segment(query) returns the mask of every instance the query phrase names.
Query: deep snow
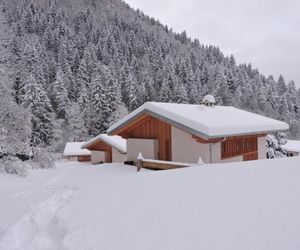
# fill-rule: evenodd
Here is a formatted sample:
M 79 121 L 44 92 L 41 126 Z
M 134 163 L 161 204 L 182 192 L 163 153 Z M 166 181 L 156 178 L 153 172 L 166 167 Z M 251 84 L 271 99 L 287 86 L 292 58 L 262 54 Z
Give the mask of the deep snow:
M 147 171 L 137 172 L 134 167 L 117 164 L 108 164 L 93 166 L 86 163 L 58 162 L 56 169 L 40 170 L 32 170 L 27 178 L 22 178 L 0 173 L 0 249 L 106 249 L 144 249 L 180 250 L 185 249 L 231 249 L 296 249 L 300 249 L 300 158 L 295 157 L 290 159 L 267 160 L 248 162 L 207 165 L 167 171 Z

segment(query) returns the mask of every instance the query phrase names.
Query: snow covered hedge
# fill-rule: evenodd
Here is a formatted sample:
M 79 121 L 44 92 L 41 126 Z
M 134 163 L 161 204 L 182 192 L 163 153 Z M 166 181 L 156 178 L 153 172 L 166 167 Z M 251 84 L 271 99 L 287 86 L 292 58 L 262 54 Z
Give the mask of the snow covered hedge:
M 21 161 L 19 158 L 10 156 L 6 156 L 0 159 L 0 172 L 4 172 L 10 174 L 16 174 L 20 176 L 26 176 L 28 173 L 29 166 L 28 162 Z
M 23 161 L 19 158 L 14 156 L 5 156 L 0 159 L 0 172 L 2 172 L 10 174 L 15 174 L 23 177 L 27 175 L 29 169 L 35 169 L 39 168 L 41 169 L 52 168 L 56 165 L 54 164 L 55 160 L 55 157 L 51 154 L 47 152 L 43 151 L 39 151 L 34 154 L 33 158 L 27 161 Z

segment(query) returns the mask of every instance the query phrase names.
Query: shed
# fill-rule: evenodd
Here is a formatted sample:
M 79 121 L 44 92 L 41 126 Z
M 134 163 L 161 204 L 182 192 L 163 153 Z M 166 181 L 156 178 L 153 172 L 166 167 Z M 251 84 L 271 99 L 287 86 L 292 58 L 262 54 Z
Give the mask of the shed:
M 82 149 L 81 146 L 85 143 L 83 142 L 67 142 L 63 153 L 63 156 L 72 161 L 81 161 L 79 162 L 91 161 L 91 151 L 87 149 Z
M 91 151 L 92 152 L 91 157 L 91 161 L 93 164 L 102 163 L 107 162 L 105 163 L 118 162 L 122 163 L 127 160 L 126 140 L 121 137 L 116 135 L 114 136 L 110 136 L 106 134 L 101 134 L 97 136 L 88 141 L 81 146 L 82 149 L 87 149 Z
M 295 156 L 299 156 L 300 152 L 300 141 L 298 140 L 287 140 L 287 143 L 281 146 L 284 150 L 285 151 L 287 156 L 290 157 Z

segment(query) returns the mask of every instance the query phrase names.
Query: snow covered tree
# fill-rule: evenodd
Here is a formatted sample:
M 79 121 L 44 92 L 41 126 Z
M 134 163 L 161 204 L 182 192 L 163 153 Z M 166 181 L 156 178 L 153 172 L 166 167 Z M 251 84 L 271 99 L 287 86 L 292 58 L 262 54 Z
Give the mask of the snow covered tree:
M 45 146 L 50 145 L 51 140 L 53 131 L 52 130 L 52 108 L 48 97 L 46 92 L 43 88 L 42 84 L 38 83 L 36 79 L 31 75 L 27 79 L 22 89 L 23 95 L 21 99 L 21 105 L 31 111 L 32 114 L 31 121 L 32 126 L 31 143 L 34 146 Z
M 15 103 L 8 88 L 4 85 L 2 81 L 4 81 L 7 85 L 8 78 L 1 78 L 0 85 L 0 158 L 7 156 L 11 156 L 18 157 L 24 160 L 29 158 L 31 156 L 30 143 L 31 133 L 30 112 Z
M 88 137 L 88 133 L 86 128 L 85 125 L 83 114 L 78 103 L 72 103 L 67 112 L 67 124 L 68 122 L 67 129 L 68 133 L 67 137 L 67 141 L 83 141 L 87 139 Z
M 54 108 L 56 111 L 58 119 L 59 118 L 63 119 L 66 117 L 66 113 L 70 105 L 70 102 L 68 96 L 68 92 L 65 86 L 65 76 L 63 72 L 61 67 L 60 66 L 57 70 L 56 79 L 54 83 L 53 84 L 53 91 L 52 95 L 54 100 Z
M 286 142 L 286 135 L 283 133 L 278 133 L 275 135 L 268 134 L 270 135 L 268 135 L 266 140 L 268 149 L 267 152 L 267 154 L 268 158 L 272 159 L 273 158 L 278 158 L 285 157 L 285 153 L 282 147 Z
M 189 103 L 189 100 L 186 88 L 184 84 L 180 82 L 176 82 L 175 84 L 172 98 L 173 102 L 178 103 Z

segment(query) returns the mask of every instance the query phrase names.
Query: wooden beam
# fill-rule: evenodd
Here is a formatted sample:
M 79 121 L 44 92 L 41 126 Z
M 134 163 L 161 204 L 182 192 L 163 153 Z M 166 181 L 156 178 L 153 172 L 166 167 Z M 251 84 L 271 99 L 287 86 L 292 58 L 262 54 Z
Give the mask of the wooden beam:
M 160 162 L 154 162 L 142 161 L 142 167 L 147 169 L 160 170 L 166 170 L 182 168 L 186 167 L 188 166 L 178 165 L 172 164 L 172 162 L 164 162 L 166 163 Z
M 203 144 L 212 143 L 220 142 L 221 141 L 225 139 L 223 138 L 218 138 L 206 139 L 193 135 L 192 134 L 192 138 L 198 142 Z

